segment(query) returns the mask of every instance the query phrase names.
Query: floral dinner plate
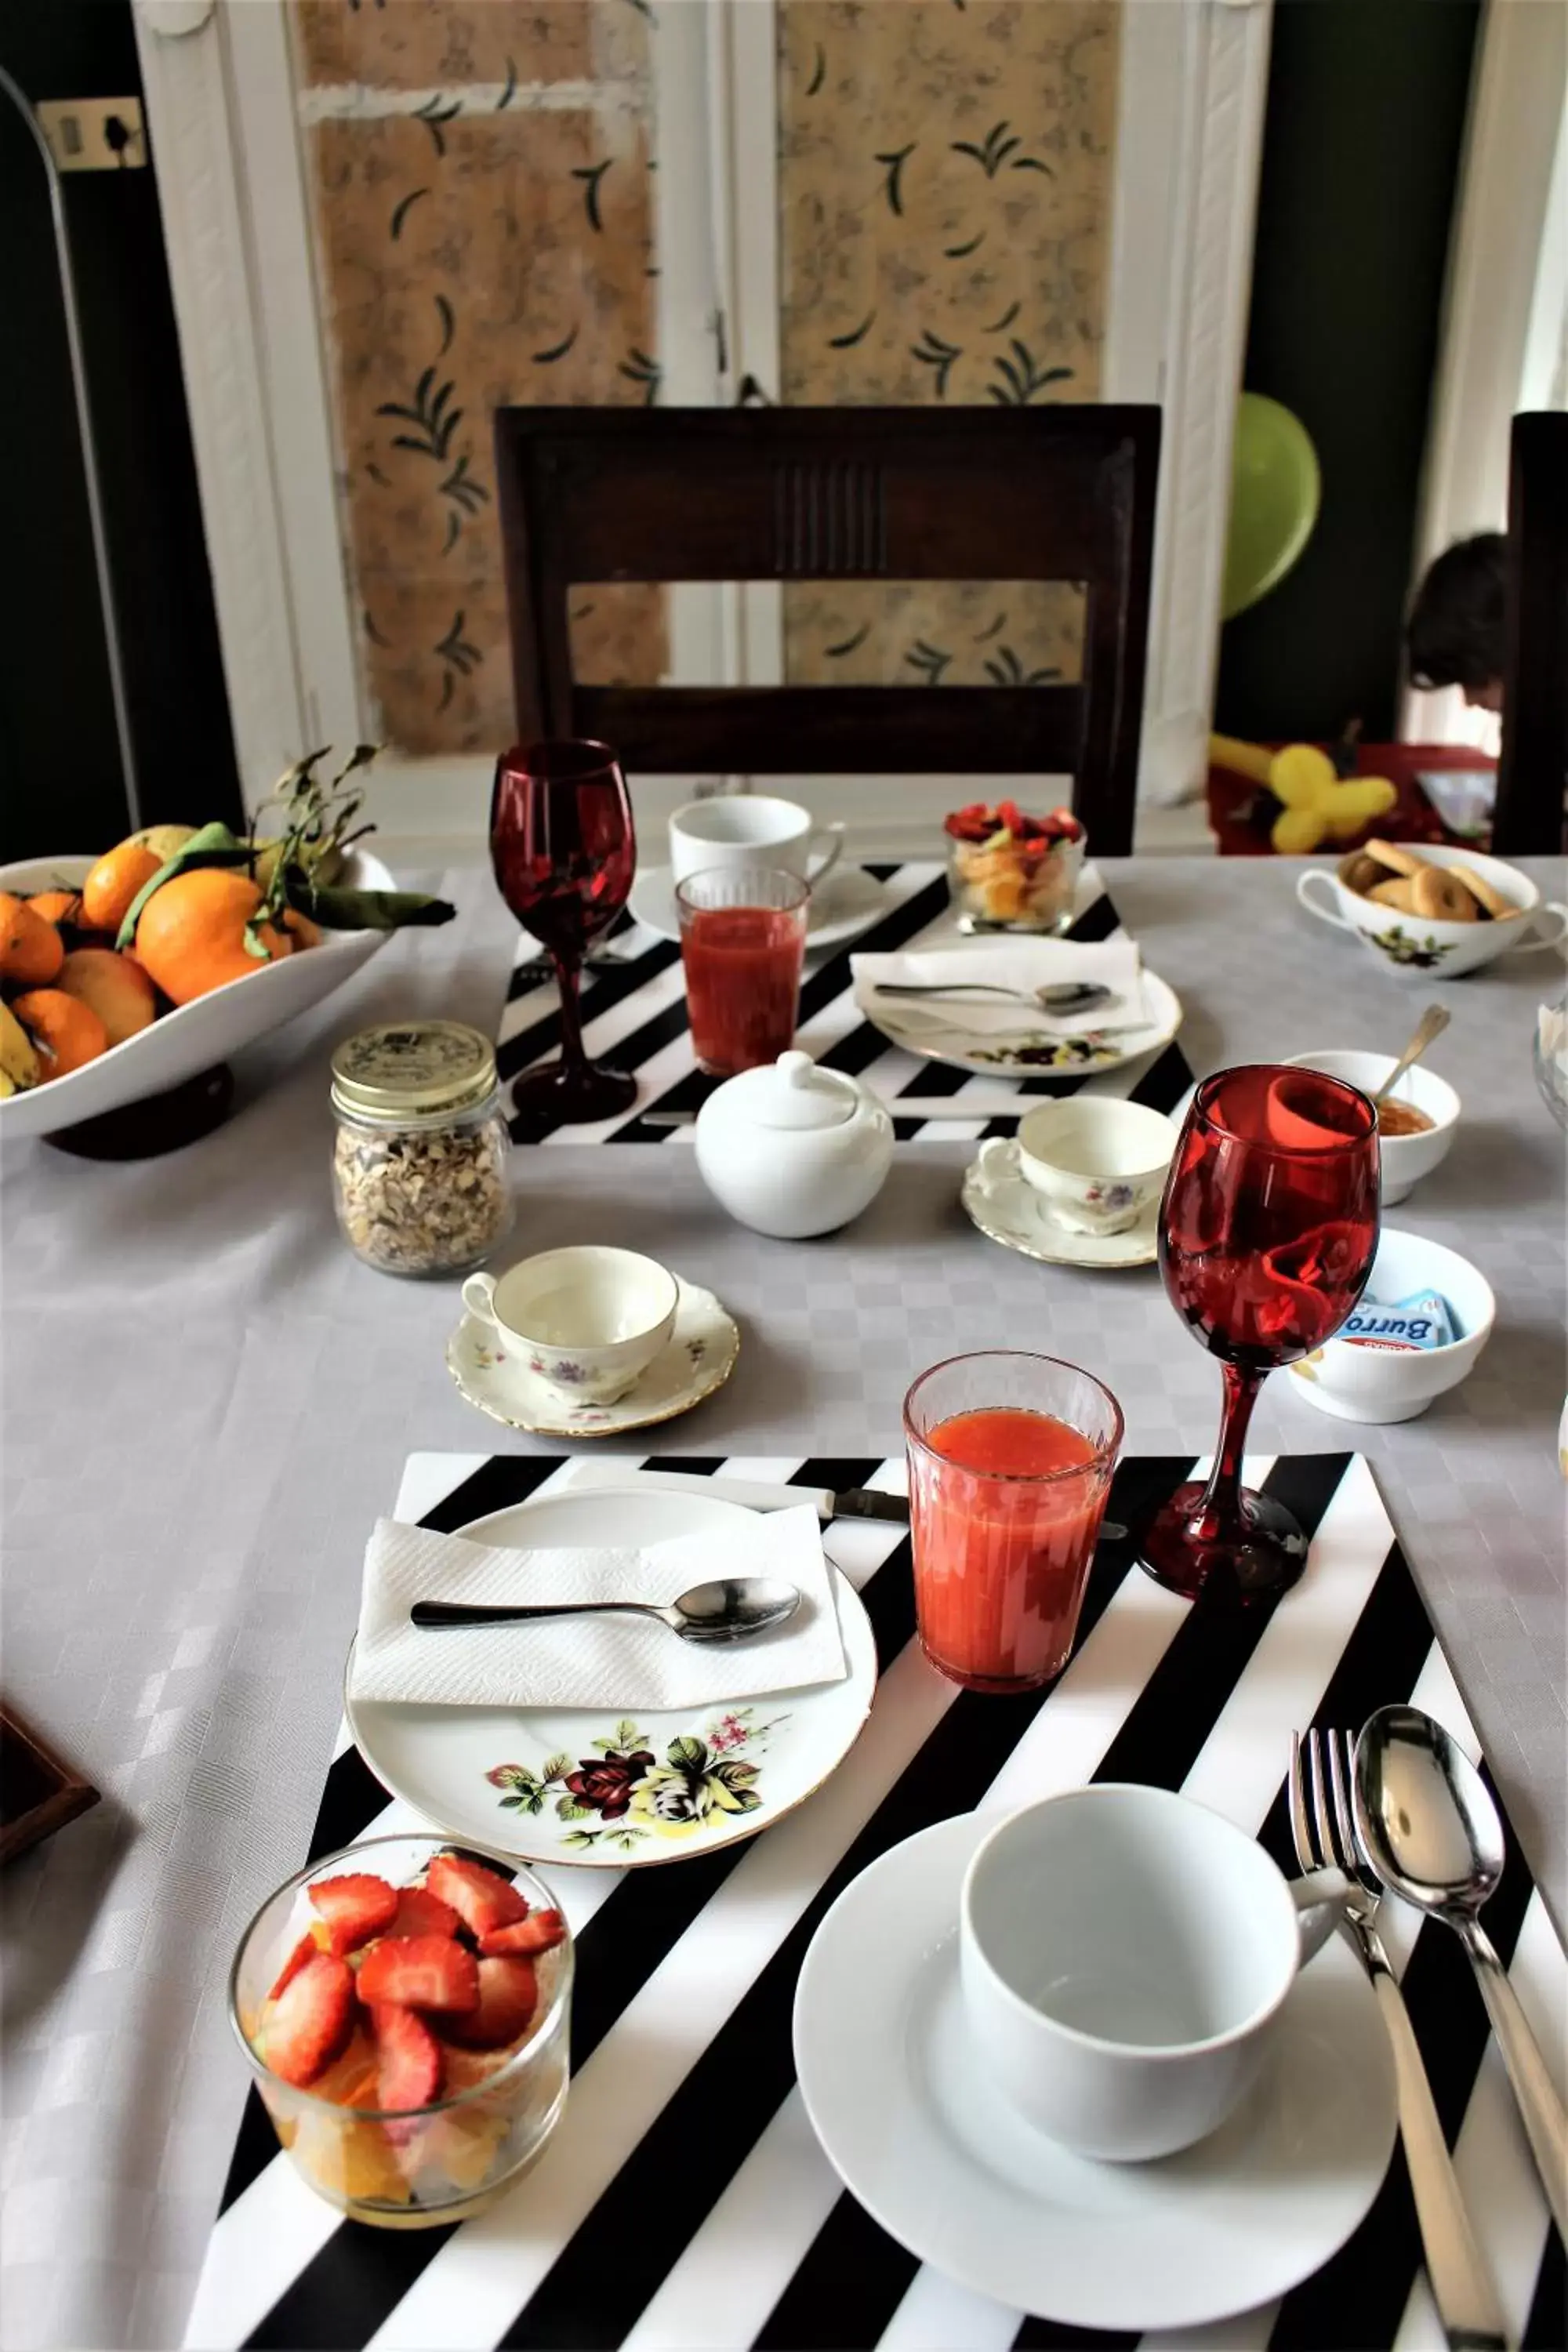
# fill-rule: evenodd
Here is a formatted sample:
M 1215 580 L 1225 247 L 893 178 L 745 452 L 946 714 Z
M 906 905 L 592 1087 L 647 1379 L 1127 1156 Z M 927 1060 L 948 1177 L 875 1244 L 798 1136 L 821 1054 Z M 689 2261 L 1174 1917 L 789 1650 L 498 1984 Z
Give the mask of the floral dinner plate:
M 835 1568 L 831 1577 L 849 1670 L 845 1678 L 691 1712 L 440 1706 L 344 1700 L 350 1727 L 363 1759 L 387 1789 L 463 1844 L 541 1864 L 644 1865 L 705 1853 L 762 1831 L 819 1788 L 852 1747 L 868 1714 L 876 1685 L 876 1642 L 854 1586 Z M 595 1488 L 544 1496 L 470 1523 L 457 1532 L 493 1546 L 636 1546 L 731 1527 L 741 1558 L 754 1514 L 731 1502 L 703 1496 Z
M 887 992 L 864 979 L 856 981 L 855 998 L 860 1014 L 894 1044 L 914 1056 L 984 1076 L 1097 1076 L 1162 1050 L 1173 1038 L 1183 1021 L 1182 1003 L 1167 983 L 1145 966 L 1143 972 L 1145 1024 L 1126 1034 L 1065 1034 L 1032 1024 L 1028 1008 L 971 996 L 910 1001 Z M 1113 1024 L 1126 1017 L 1111 1014 Z

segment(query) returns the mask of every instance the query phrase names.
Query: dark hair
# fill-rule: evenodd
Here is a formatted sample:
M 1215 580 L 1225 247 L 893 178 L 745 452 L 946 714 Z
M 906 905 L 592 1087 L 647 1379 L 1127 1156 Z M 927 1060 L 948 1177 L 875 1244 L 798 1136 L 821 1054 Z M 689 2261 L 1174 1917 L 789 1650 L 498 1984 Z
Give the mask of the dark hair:
M 1431 564 L 1419 586 L 1406 623 L 1406 642 L 1412 681 L 1420 689 L 1455 686 L 1476 690 L 1501 678 L 1504 669 L 1506 542 L 1501 533 L 1483 533 L 1453 544 Z

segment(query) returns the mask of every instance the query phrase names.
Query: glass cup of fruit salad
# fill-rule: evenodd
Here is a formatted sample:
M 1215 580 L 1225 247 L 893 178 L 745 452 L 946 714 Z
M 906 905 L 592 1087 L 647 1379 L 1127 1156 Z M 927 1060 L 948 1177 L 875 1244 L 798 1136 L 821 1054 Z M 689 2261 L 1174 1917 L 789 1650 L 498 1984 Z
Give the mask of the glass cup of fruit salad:
M 1043 817 L 1026 816 L 1012 800 L 993 806 L 979 802 L 948 815 L 943 827 L 949 837 L 949 885 L 961 931 L 971 933 L 994 930 L 1059 933 L 1069 928 L 1086 844 L 1085 829 L 1065 806 Z
M 414 2228 L 452 2221 L 483 2210 L 539 2156 L 566 2103 L 573 1942 L 547 1886 L 527 1868 L 512 1874 L 420 1835 L 369 1840 L 310 1864 L 267 1898 L 242 1937 L 230 1979 L 230 2018 L 282 2144 L 310 2186 L 351 2218 L 384 2227 Z

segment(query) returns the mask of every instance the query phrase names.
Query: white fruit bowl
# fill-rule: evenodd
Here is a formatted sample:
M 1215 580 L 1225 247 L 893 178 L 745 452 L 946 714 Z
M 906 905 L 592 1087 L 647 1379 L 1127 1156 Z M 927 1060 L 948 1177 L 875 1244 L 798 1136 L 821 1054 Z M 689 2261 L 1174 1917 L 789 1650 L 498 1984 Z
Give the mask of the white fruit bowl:
M 389 935 L 381 931 L 326 932 L 318 946 L 267 965 L 162 1016 L 152 1024 L 75 1071 L 0 1100 L 0 1140 L 45 1136 L 169 1089 L 226 1059 L 320 1003 L 361 970 Z M 19 894 L 79 887 L 95 861 L 89 856 L 34 858 L 0 866 L 0 890 Z M 354 888 L 388 889 L 396 886 L 381 862 L 359 850 L 346 856 L 341 882 Z

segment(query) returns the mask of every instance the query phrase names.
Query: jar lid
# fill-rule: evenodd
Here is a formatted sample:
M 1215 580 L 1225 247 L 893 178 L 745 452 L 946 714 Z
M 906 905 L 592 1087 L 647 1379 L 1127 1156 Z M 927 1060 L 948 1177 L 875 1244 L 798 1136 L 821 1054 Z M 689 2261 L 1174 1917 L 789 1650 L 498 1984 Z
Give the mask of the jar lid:
M 725 1112 L 770 1129 L 798 1131 L 828 1129 L 845 1125 L 855 1116 L 861 1100 L 861 1089 L 852 1077 L 822 1068 L 806 1053 L 794 1049 L 780 1055 L 775 1063 L 742 1073 L 726 1083 L 710 1100 L 714 1104 L 723 1101 Z
M 470 1110 L 486 1101 L 497 1087 L 498 1075 L 493 1047 L 482 1033 L 466 1024 L 442 1019 L 380 1024 L 355 1034 L 340 1044 L 331 1056 L 333 1108 L 391 1123 L 408 1118 L 423 1118 Z

